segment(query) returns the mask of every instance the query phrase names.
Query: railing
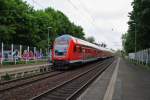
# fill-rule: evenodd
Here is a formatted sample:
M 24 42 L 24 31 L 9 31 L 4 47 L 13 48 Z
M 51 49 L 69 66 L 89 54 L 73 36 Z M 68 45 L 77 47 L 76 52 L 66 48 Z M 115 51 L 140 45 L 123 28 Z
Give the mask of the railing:
M 128 57 L 129 57 L 130 60 L 133 60 L 140 64 L 143 64 L 150 65 L 150 49 L 144 49 L 146 50 L 142 50 L 135 53 L 129 53 Z
M 1 44 L 0 49 L 0 64 L 13 63 L 13 64 L 22 63 L 26 63 L 36 61 L 46 61 L 51 60 L 51 49 L 50 51 L 48 54 L 48 50 L 46 47 L 45 50 L 41 49 L 39 49 L 36 47 L 26 46 L 22 45 L 18 45 L 10 44 L 12 45 L 1 43 L 0 46 Z

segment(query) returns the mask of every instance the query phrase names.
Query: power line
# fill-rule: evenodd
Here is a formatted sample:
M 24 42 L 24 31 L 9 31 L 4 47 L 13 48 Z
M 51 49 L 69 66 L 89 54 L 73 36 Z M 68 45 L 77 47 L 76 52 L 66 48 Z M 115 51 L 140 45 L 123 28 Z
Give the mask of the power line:
M 76 6 L 71 0 L 67 0 L 68 2 L 76 11 L 78 13 L 80 12 L 79 8 L 77 7 Z M 84 16 L 80 14 L 75 14 L 77 18 L 79 15 L 81 19 L 82 18 L 82 20 L 89 23 L 90 21 L 84 19 L 86 18 L 83 17 Z M 90 27 L 92 26 L 89 26 L 90 24 L 87 25 Z
M 92 19 L 86 16 L 83 14 L 82 16 L 86 17 L 87 18 L 88 18 L 88 22 L 92 24 L 95 29 L 97 30 L 97 28 L 95 27 L 97 27 L 93 21 L 93 19 L 91 20 Z M 73 5 L 73 8 L 81 12 L 81 10 L 79 10 L 79 9 L 71 0 L 67 0 L 71 5 L 72 7 Z M 87 14 L 89 15 L 88 12 Z M 83 8 L 82 7 L 82 9 L 83 9 Z M 84 12 L 85 12 L 85 11 L 84 10 Z M 81 16 L 81 15 L 80 14 L 80 16 Z
M 91 15 L 89 15 L 86 11 L 86 8 L 84 8 L 84 13 L 85 11 L 90 17 L 89 19 L 88 17 L 88 22 L 89 22 L 93 25 L 96 30 L 98 29 L 95 27 L 97 27 L 93 21 L 94 21 Z M 71 0 L 67 0 L 71 5 L 74 9 L 81 12 L 79 9 Z M 41 7 L 42 8 L 43 8 L 45 7 L 37 2 L 38 1 L 33 0 L 33 6 L 35 4 Z M 80 1 L 80 3 L 81 3 L 81 2 Z M 87 18 L 87 17 L 86 16 L 86 18 Z M 91 19 L 90 20 L 90 18 L 91 18 Z
M 82 4 L 82 2 L 81 1 L 79 1 L 80 5 L 83 5 L 81 6 L 82 7 L 82 10 L 80 10 L 80 8 L 78 7 L 71 0 L 67 0 L 73 6 L 73 8 L 82 13 L 84 12 L 85 13 L 88 14 L 89 17 L 85 16 L 84 14 L 79 14 L 79 16 L 82 16 L 83 17 L 83 16 L 88 19 L 87 22 L 90 23 L 95 31 L 99 32 L 99 30 L 98 27 L 95 22 L 93 16 L 89 14 L 89 12 L 88 9 L 85 7 L 85 5 Z M 103 41 L 105 41 L 104 39 Z M 84 7 L 83 7 L 84 6 Z M 81 11 L 82 11 L 82 12 Z
M 37 2 L 38 1 L 33 0 L 33 6 L 34 8 L 34 4 L 35 4 L 43 9 L 45 8 L 45 7 Z
M 73 7 L 74 8 L 77 10 L 79 10 L 74 4 L 71 0 L 67 0 Z
M 81 6 L 84 11 L 85 12 L 90 16 L 92 21 L 94 22 L 94 18 L 92 17 L 93 16 L 88 13 L 90 12 L 87 8 L 82 2 L 83 1 L 79 0 L 79 3 L 83 6 Z
M 90 11 L 88 10 L 84 3 L 80 0 L 79 1 L 80 5 L 83 5 L 81 6 L 85 13 L 87 13 L 91 20 L 92 24 L 95 28 L 95 29 L 99 31 L 97 28 L 98 28 L 98 27 L 92 15 L 89 14 Z
M 33 0 L 32 0 L 33 4 L 33 8 L 34 6 L 35 1 Z
M 77 6 L 70 0 L 67 0 L 71 5 L 74 9 L 81 12 Z M 41 7 L 41 8 L 45 8 L 45 7 L 37 2 L 38 1 L 33 0 L 33 6 L 35 4 Z M 90 18 L 90 21 L 88 17 L 88 22 L 89 22 L 94 26 L 96 27 L 94 23 L 93 23 L 91 19 Z M 80 16 L 81 16 L 81 15 L 80 14 Z
M 67 0 L 77 10 L 81 12 L 81 11 L 85 13 L 90 17 L 88 17 L 86 16 L 83 13 L 82 16 L 83 16 L 88 19 L 88 23 L 91 23 L 92 27 L 94 28 L 94 30 L 98 32 L 99 30 L 98 26 L 96 24 L 92 15 L 89 14 L 89 11 L 86 7 L 81 1 L 79 1 L 80 5 L 83 5 L 81 6 L 82 7 L 82 10 L 80 10 L 80 8 L 76 7 L 76 5 L 71 0 Z M 81 15 L 81 14 L 80 14 Z

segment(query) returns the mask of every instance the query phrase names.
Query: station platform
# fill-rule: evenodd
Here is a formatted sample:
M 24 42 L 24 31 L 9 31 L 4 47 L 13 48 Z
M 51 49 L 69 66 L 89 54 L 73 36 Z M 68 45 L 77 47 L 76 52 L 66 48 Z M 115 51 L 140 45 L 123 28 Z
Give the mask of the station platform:
M 48 69 L 50 65 L 51 66 L 53 64 L 49 63 L 44 63 L 46 64 L 41 64 L 27 65 L 23 65 L 12 67 L 5 67 L 7 68 L 1 67 L 0 70 L 0 79 L 1 81 L 2 77 L 6 75 L 6 73 L 10 75 L 11 76 L 16 78 L 21 76 L 22 77 L 26 74 L 32 74 L 40 72 L 42 70 L 50 70 Z
M 114 61 L 112 65 L 104 72 L 90 85 L 88 89 L 84 90 L 86 91 L 80 95 L 77 99 L 78 100 L 150 100 L 150 71 L 145 68 L 140 67 L 137 65 L 132 64 L 125 60 L 121 58 L 118 58 L 118 59 Z

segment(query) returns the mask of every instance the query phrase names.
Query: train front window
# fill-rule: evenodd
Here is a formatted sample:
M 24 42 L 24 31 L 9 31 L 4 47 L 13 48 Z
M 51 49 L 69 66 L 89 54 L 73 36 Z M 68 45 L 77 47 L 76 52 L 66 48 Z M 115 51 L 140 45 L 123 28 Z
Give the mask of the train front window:
M 55 55 L 58 56 L 66 56 L 68 49 L 68 40 L 63 38 L 60 38 L 56 40 L 55 43 L 55 48 L 54 46 L 55 51 Z
M 58 56 L 65 56 L 67 53 L 68 45 L 55 45 L 55 55 Z

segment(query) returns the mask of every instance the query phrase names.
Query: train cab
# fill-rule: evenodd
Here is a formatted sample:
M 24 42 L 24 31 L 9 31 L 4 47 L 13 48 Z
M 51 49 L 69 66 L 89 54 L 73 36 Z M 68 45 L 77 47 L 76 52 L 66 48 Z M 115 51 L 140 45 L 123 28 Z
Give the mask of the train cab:
M 58 66 L 62 67 L 60 66 L 65 66 L 69 64 L 69 49 L 71 37 L 70 37 L 67 35 L 63 36 L 61 36 L 55 39 L 54 46 L 53 45 L 53 50 L 52 55 L 53 53 L 52 58 L 54 66 L 60 67 Z

